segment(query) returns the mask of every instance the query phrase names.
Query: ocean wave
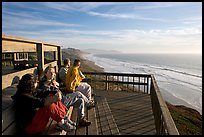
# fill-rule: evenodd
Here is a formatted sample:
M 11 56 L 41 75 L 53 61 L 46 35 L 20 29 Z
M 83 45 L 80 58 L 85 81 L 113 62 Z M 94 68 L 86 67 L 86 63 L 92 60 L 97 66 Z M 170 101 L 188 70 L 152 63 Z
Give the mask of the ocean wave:
M 98 65 L 104 68 L 105 72 L 126 73 L 133 73 L 150 74 L 154 74 L 159 86 L 165 89 L 165 91 L 170 93 L 177 98 L 179 98 L 184 101 L 185 101 L 189 104 L 193 105 L 196 108 L 202 109 L 201 107 L 203 102 L 199 102 L 202 100 L 202 75 L 192 73 L 181 68 L 179 68 L 181 69 L 168 67 L 160 64 L 161 65 L 155 65 L 143 63 L 138 63 L 131 61 L 121 61 L 117 59 L 111 59 L 99 57 L 93 55 L 89 55 L 84 58 L 93 61 Z

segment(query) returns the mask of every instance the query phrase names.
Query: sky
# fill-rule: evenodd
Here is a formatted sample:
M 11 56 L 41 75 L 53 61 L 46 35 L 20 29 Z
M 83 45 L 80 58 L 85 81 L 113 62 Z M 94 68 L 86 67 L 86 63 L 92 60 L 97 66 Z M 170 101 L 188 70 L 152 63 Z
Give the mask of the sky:
M 202 53 L 202 2 L 2 2 L 2 33 L 6 35 L 16 36 L 59 45 L 63 48 L 91 49 L 110 50 L 115 50 L 126 53 Z

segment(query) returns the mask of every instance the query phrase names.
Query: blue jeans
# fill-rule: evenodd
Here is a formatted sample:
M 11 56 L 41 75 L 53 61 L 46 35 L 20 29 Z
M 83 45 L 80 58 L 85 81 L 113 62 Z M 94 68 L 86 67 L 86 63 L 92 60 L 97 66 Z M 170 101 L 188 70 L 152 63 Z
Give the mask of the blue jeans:
M 85 104 L 88 104 L 89 102 L 87 98 L 81 93 L 77 91 L 73 93 L 70 93 L 62 97 L 62 103 L 67 107 L 72 106 L 78 108 L 78 115 L 79 119 L 83 118 L 85 115 Z

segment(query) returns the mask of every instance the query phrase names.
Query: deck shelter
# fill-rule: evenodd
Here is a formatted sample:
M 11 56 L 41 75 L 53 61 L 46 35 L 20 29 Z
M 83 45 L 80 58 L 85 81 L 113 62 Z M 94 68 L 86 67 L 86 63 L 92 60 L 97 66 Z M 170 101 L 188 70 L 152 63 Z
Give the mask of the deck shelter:
M 87 78 L 87 81 L 92 87 L 95 94 L 94 98 L 96 103 L 96 107 L 90 110 L 86 110 L 87 119 L 92 122 L 91 126 L 78 128 L 72 132 L 58 131 L 55 129 L 56 123 L 51 118 L 44 133 L 41 134 L 54 135 L 180 135 L 173 120 L 165 102 L 162 97 L 154 75 L 148 74 L 139 74 L 94 72 L 83 72 Z M 61 47 L 57 45 L 10 36 L 2 35 L 2 53 L 9 53 L 15 56 L 19 53 L 25 53 L 26 58 L 27 57 L 26 53 L 37 53 L 37 60 L 18 60 L 19 63 L 37 63 L 39 66 L 24 70 L 2 75 L 2 135 L 10 135 L 15 134 L 15 120 L 13 114 L 11 95 L 15 94 L 17 82 L 25 73 L 33 73 L 39 76 L 46 67 L 51 64 L 55 67 L 57 73 L 61 66 L 62 56 L 61 51 Z M 54 52 L 54 61 L 45 64 L 44 56 L 46 51 L 50 51 Z M 75 121 L 77 120 L 76 110 L 71 107 L 67 113 L 68 117 Z

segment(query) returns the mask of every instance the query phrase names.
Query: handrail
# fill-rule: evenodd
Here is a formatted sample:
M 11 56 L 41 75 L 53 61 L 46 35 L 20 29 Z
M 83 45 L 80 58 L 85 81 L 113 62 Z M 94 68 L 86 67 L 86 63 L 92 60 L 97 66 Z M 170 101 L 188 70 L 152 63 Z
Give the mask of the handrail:
M 27 43 L 38 44 L 43 43 L 45 45 L 49 46 L 60 47 L 56 44 L 48 43 L 34 40 L 22 38 L 20 37 L 11 36 L 5 35 L 3 33 L 2 38 L 2 40 L 12 41 L 19 42 Z
M 150 94 L 150 96 L 152 104 L 152 108 L 155 121 L 156 130 L 156 134 L 159 135 L 179 135 L 179 133 L 173 120 L 167 106 L 160 93 L 159 87 L 158 86 L 154 77 L 154 75 L 144 74 L 136 74 L 120 73 L 116 73 L 96 72 L 83 72 L 86 77 L 91 79 L 88 80 L 88 81 L 94 89 L 97 89 L 105 86 L 105 90 L 117 90 L 123 88 L 121 87 L 125 87 L 125 90 L 138 91 L 142 92 L 146 94 Z M 126 80 L 124 77 L 132 78 L 131 80 L 126 78 Z M 120 83 L 120 88 L 118 87 L 119 85 Z M 134 88 L 136 86 L 139 88 Z M 143 86 L 143 88 L 140 87 Z M 96 86 L 99 85 L 98 87 Z
M 150 89 L 153 112 L 155 118 L 155 122 L 156 126 L 157 134 L 162 135 L 179 135 L 179 133 L 173 120 L 173 118 L 172 118 L 168 108 L 164 100 L 163 99 L 158 86 L 155 79 L 154 75 L 151 75 L 151 87 Z
M 96 72 L 83 72 L 86 76 L 91 78 L 91 81 L 89 82 L 93 83 L 93 85 L 92 87 L 96 89 L 101 88 L 101 86 L 97 87 L 96 88 L 96 83 L 105 83 L 105 87 L 104 90 L 109 90 L 113 89 L 118 90 L 122 88 L 123 90 L 138 91 L 143 92 L 149 94 L 150 94 L 150 88 L 149 84 L 150 84 L 149 80 L 151 76 L 152 75 L 144 74 L 137 74 L 119 73 L 114 73 Z M 102 87 L 104 87 L 103 85 Z
M 44 42 L 36 41 L 18 37 L 5 35 L 3 33 L 2 38 L 2 53 L 8 53 L 13 54 L 13 59 L 12 61 L 16 63 L 23 64 L 15 61 L 19 61 L 21 60 L 16 60 L 16 56 L 18 52 L 23 53 L 37 53 L 38 75 L 40 75 L 44 69 L 45 63 L 46 63 L 44 60 L 45 56 L 45 52 L 48 51 L 54 52 L 54 60 L 52 61 L 57 61 L 56 71 L 58 71 L 58 67 L 59 69 L 61 66 L 62 59 L 62 55 L 61 46 Z M 34 64 L 36 61 L 30 61 L 30 60 L 27 63 L 31 64 L 30 63 Z M 23 59 L 22 61 L 24 61 Z

